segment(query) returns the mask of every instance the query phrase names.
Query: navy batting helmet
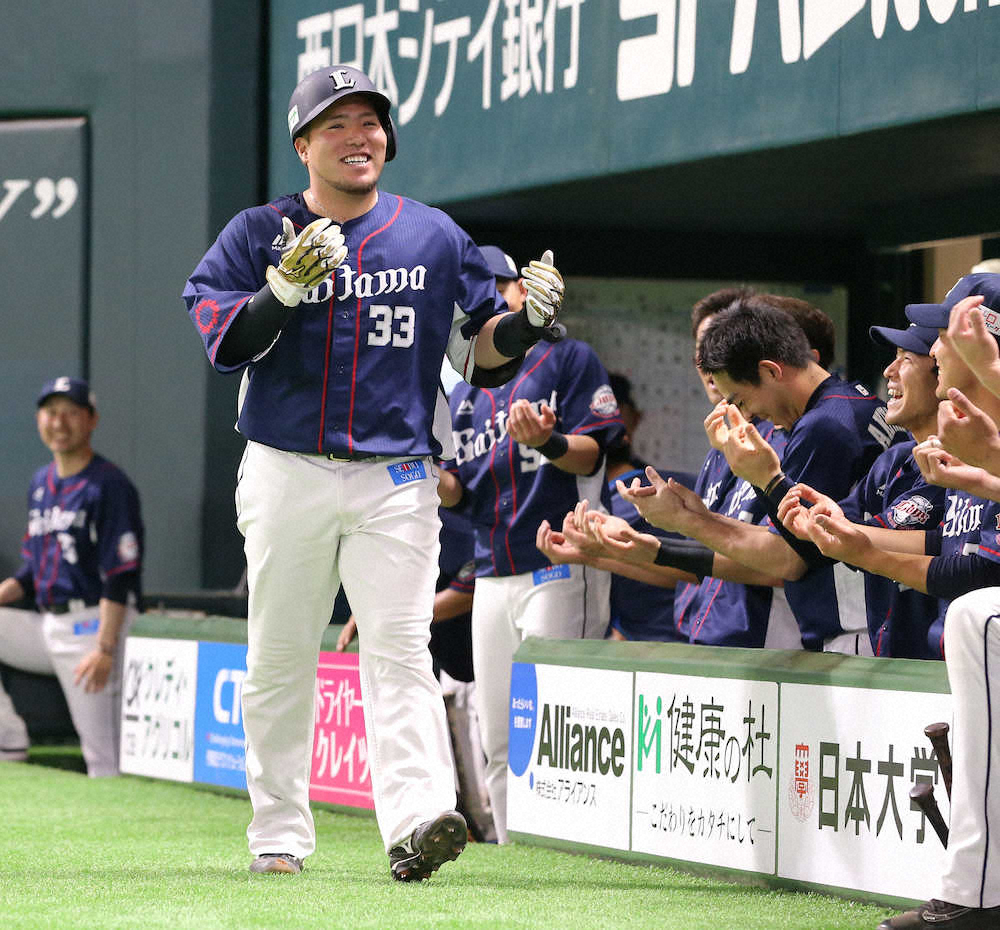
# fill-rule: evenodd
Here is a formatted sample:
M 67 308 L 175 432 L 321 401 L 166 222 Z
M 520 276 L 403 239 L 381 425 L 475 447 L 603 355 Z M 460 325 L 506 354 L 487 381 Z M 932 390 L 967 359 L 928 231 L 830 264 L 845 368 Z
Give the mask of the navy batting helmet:
M 361 70 L 345 65 L 336 65 L 312 72 L 301 80 L 291 95 L 287 117 L 289 130 L 292 141 L 305 131 L 311 121 L 337 100 L 352 94 L 363 94 L 370 98 L 387 137 L 386 162 L 392 160 L 396 153 L 396 131 L 389 113 L 391 102 Z

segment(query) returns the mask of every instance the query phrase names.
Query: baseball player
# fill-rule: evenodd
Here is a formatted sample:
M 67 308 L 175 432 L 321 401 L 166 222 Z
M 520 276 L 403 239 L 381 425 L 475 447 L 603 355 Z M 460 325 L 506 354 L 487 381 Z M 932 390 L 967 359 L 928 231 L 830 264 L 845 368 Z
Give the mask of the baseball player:
M 511 662 L 519 643 L 529 634 L 551 638 L 603 638 L 608 627 L 610 576 L 583 565 L 552 565 L 535 546 L 536 530 L 543 520 L 560 516 L 584 497 L 600 501 L 604 484 L 604 447 L 625 432 L 605 369 L 589 346 L 573 339 L 539 343 L 529 351 L 517 374 L 506 384 L 495 389 L 458 384 L 450 396 L 456 456 L 452 470 L 463 492 L 459 506 L 470 519 L 475 530 L 476 582 L 473 604 L 473 656 L 483 747 L 487 757 L 486 780 L 499 843 L 506 843 L 506 782 Z M 498 249 L 483 248 L 484 256 L 497 278 L 497 287 L 513 308 L 525 297 L 524 285 L 509 260 L 497 260 Z
M 360 675 L 376 816 L 395 880 L 423 880 L 462 851 L 468 834 L 464 820 L 455 810 L 454 776 L 441 694 L 427 646 L 438 563 L 438 498 L 433 457 L 442 448 L 432 429 L 443 357 L 464 377 L 486 385 L 500 384 L 519 368 L 523 355 L 555 319 L 564 285 L 548 254 L 524 271 L 529 295 L 521 312 L 507 311 L 477 247 L 444 213 L 377 187 L 384 164 L 398 153 L 389 101 L 359 69 L 339 65 L 311 73 L 294 88 L 287 113 L 291 142 L 310 179 L 305 190 L 241 212 L 225 227 L 186 283 L 184 299 L 211 363 L 221 372 L 243 370 L 238 429 L 248 439 L 236 491 L 238 525 L 245 538 L 249 589 L 248 672 L 243 691 L 248 786 L 254 811 L 248 834 L 253 873 L 298 873 L 316 842 L 307 798 L 314 711 L 313 680 L 322 633 L 341 582 L 357 620 L 360 640 Z
M 774 520 L 783 491 L 774 490 L 789 475 L 813 474 L 819 483 L 842 497 L 866 474 L 877 455 L 903 435 L 885 421 L 885 407 L 861 385 L 834 378 L 811 357 L 805 334 L 788 314 L 755 297 L 748 297 L 715 316 L 699 344 L 699 362 L 728 400 L 705 424 L 715 432 L 733 471 L 752 484 Z M 853 597 L 847 586 L 853 573 L 831 566 L 815 552 L 805 551 L 792 535 L 788 545 L 768 541 L 768 530 L 709 513 L 679 487 L 662 482 L 653 474 L 653 487 L 625 489 L 642 514 L 655 525 L 684 532 L 712 549 L 755 569 L 779 574 L 786 581 L 784 590 L 799 626 L 804 648 L 851 652 L 868 651 L 868 637 L 860 634 L 866 625 L 860 590 Z M 740 408 L 787 430 L 787 443 L 781 459 L 740 412 Z M 829 448 L 839 449 L 836 458 L 825 454 Z
M 140 577 L 144 534 L 137 489 L 120 469 L 93 451 L 90 438 L 98 422 L 95 400 L 85 380 L 61 376 L 44 384 L 39 396 L 36 420 L 40 438 L 52 453 L 52 462 L 35 472 L 28 494 L 28 523 L 22 546 L 22 565 L 16 574 L 0 582 L 0 606 L 33 599 L 38 611 L 0 607 L 0 660 L 11 666 L 39 674 L 56 675 L 63 689 L 90 776 L 111 776 L 119 773 L 119 736 L 123 641 L 140 599 Z M 0 760 L 22 760 L 27 757 L 28 731 L 0 684 Z
M 874 463 L 869 473 L 838 506 L 846 519 L 853 523 L 895 530 L 934 530 L 945 515 L 945 490 L 926 481 L 913 456 L 914 447 L 928 438 L 937 425 L 936 366 L 929 354 L 938 330 L 913 324 L 905 330 L 874 326 L 869 329 L 873 341 L 896 348 L 896 357 L 885 370 L 889 395 L 886 422 L 909 430 L 911 440 L 891 446 Z M 940 608 L 937 600 L 885 577 L 865 572 L 864 581 L 869 634 L 874 655 L 931 659 L 944 657 L 940 631 L 930 633 Z M 808 541 L 808 534 L 788 515 L 808 493 L 790 493 L 777 509 L 785 527 L 799 538 Z
M 940 599 L 940 611 L 928 634 L 930 647 L 940 653 L 943 644 L 947 659 L 946 613 L 951 600 L 976 589 L 1000 585 L 1000 503 L 966 490 L 947 468 L 927 473 L 928 480 L 948 486 L 941 525 L 925 532 L 902 531 L 875 526 L 864 526 L 848 522 L 833 502 L 806 491 L 802 496 L 812 504 L 806 515 L 794 501 L 784 514 L 788 521 L 802 520 L 807 536 L 823 553 Z M 963 403 L 973 403 L 995 421 L 1000 419 L 1000 400 L 983 386 L 944 334 L 953 306 L 960 310 L 983 303 L 1000 308 L 1000 275 L 965 276 L 950 292 L 942 304 L 911 305 L 906 308 L 907 317 L 915 324 L 937 328 L 940 335 L 929 351 L 938 367 L 938 424 L 947 423 L 956 390 Z M 932 437 L 914 448 L 914 456 L 923 471 L 929 453 L 937 450 L 938 438 Z M 804 489 L 792 488 L 791 499 Z M 993 335 L 1000 338 L 1000 326 Z

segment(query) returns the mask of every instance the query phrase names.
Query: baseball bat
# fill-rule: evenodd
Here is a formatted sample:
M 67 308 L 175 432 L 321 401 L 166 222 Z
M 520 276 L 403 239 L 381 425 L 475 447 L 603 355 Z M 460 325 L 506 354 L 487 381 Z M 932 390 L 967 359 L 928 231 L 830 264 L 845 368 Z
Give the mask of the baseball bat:
M 909 795 L 911 799 L 921 809 L 945 848 L 948 844 L 949 830 L 945 823 L 935 798 L 932 784 L 928 782 L 919 782 L 910 789 Z
M 949 800 L 951 799 L 952 785 L 952 758 L 948 741 L 949 725 L 945 722 L 928 724 L 924 730 L 934 749 L 938 759 L 939 767 Z

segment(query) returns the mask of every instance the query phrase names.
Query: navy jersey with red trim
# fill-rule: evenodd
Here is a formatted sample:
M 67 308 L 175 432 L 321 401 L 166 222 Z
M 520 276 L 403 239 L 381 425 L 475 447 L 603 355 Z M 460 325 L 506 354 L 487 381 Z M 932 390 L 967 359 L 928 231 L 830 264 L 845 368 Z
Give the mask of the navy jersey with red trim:
M 674 625 L 675 588 L 665 588 L 612 573 L 611 586 L 611 625 L 629 640 L 646 641 L 676 641 L 687 642 L 687 636 L 678 631 Z M 679 538 L 677 534 L 667 532 L 648 523 L 638 512 L 633 504 L 623 499 L 616 489 L 616 479 L 628 485 L 636 478 L 647 484 L 643 468 L 635 468 L 608 482 L 610 498 L 610 513 L 625 520 L 636 532 L 647 533 L 662 538 Z M 693 485 L 692 476 L 686 473 L 659 471 L 664 479 L 671 477 L 688 487 Z
M 423 455 L 441 452 L 432 427 L 441 362 L 446 352 L 463 377 L 472 376 L 472 339 L 489 317 L 506 308 L 482 255 L 470 238 L 443 212 L 406 198 L 382 192 L 371 211 L 342 225 L 349 256 L 332 276 L 312 290 L 292 312 L 273 347 L 251 364 L 237 429 L 249 439 L 288 451 L 340 454 Z M 212 364 L 220 371 L 235 370 L 217 362 L 219 343 L 249 298 L 264 286 L 266 267 L 279 263 L 283 245 L 282 216 L 289 217 L 297 231 L 317 218 L 297 193 L 241 212 L 228 223 L 187 281 L 183 296 Z
M 878 457 L 868 474 L 840 504 L 845 516 L 852 522 L 891 529 L 933 531 L 939 526 L 944 515 L 945 488 L 927 484 L 911 454 L 916 442 L 912 439 L 892 446 Z M 872 646 L 875 656 L 921 659 L 940 658 L 940 654 L 928 646 L 928 630 L 938 614 L 939 600 L 890 579 L 866 572 L 864 576 L 866 609 Z
M 907 441 L 907 433 L 886 423 L 884 403 L 858 382 L 848 382 L 831 375 L 816 387 L 807 404 L 805 411 L 788 432 L 788 438 L 781 467 L 791 481 L 805 483 L 836 500 L 842 500 L 869 471 L 877 458 L 892 444 Z M 805 649 L 822 650 L 824 641 L 843 632 L 840 622 L 837 582 L 854 575 L 843 566 L 827 563 L 809 570 L 800 580 L 785 582 L 786 597 L 800 628 Z M 858 578 L 857 596 L 860 603 L 862 585 Z
M 126 475 L 117 466 L 96 454 L 84 470 L 74 475 L 60 479 L 53 462 L 39 469 L 33 477 L 28 496 L 28 523 L 22 546 L 22 565 L 16 576 L 26 589 L 33 589 L 35 600 L 40 609 L 64 604 L 73 598 L 95 605 L 106 592 L 106 586 L 111 579 L 129 572 L 130 590 L 139 598 L 139 584 L 144 536 L 138 492 Z
M 971 558 L 983 558 L 993 562 L 1000 562 L 1000 503 L 973 496 L 963 491 L 947 490 L 944 517 L 938 530 L 941 556 L 959 556 Z M 945 617 L 951 599 L 938 599 L 938 614 L 928 631 L 928 648 L 935 657 L 944 658 L 944 627 Z
M 690 643 L 763 648 L 771 609 L 773 591 L 771 587 L 743 584 L 710 577 L 704 577 L 699 585 L 690 584 L 678 591 L 675 603 L 675 627 L 686 632 Z M 698 482 L 708 491 L 701 496 L 709 509 L 725 516 L 758 525 L 766 516 L 766 509 L 748 482 L 733 475 L 722 454 L 713 449 L 706 460 Z M 785 433 L 766 421 L 757 421 L 756 426 L 762 437 L 782 456 L 786 439 Z
M 558 469 L 535 449 L 513 441 L 507 433 L 507 416 L 514 400 L 526 399 L 538 409 L 543 401 L 556 413 L 555 430 L 566 435 L 591 435 L 602 449 L 625 432 L 605 368 L 589 345 L 567 338 L 558 343 L 540 343 L 530 349 L 516 376 L 499 388 L 475 388 L 459 382 L 450 398 L 456 458 L 448 465 L 464 487 L 463 510 L 473 523 L 476 539 L 477 576 L 509 576 L 548 567 L 548 561 L 535 546 L 536 531 L 543 519 L 560 528 L 565 514 L 585 497 L 593 504 L 607 499 L 603 461 L 592 476 L 580 476 Z

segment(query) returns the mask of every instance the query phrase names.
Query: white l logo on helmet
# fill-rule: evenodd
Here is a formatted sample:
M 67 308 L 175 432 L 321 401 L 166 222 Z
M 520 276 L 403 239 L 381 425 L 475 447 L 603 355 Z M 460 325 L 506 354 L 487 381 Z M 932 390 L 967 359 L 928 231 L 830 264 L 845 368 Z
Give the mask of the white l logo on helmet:
M 330 76 L 334 84 L 334 89 L 338 91 L 344 89 L 354 87 L 356 84 L 354 77 L 350 76 L 346 70 L 338 69 L 331 72 Z

